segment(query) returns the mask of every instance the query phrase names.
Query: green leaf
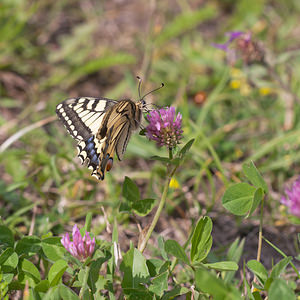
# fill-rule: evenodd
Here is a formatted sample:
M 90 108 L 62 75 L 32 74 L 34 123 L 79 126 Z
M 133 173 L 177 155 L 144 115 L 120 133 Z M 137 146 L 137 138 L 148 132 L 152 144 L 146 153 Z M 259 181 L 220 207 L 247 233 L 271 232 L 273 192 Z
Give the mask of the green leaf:
M 244 173 L 249 181 L 257 188 L 261 188 L 264 192 L 264 193 L 268 193 L 268 187 L 266 183 L 261 175 L 252 160 L 249 164 L 245 163 L 242 167 Z
M 130 178 L 126 176 L 124 181 L 123 188 L 123 196 L 130 202 L 135 202 L 139 200 L 140 200 L 140 195 L 139 190 L 137 186 Z
M 253 198 L 252 204 L 250 209 L 246 217 L 247 218 L 251 216 L 252 214 L 256 209 L 263 199 L 264 195 L 264 193 L 262 189 L 263 188 L 257 188 L 255 192 Z
M 0 245 L 4 248 L 9 248 L 7 247 L 13 248 L 14 246 L 14 237 L 12 231 L 7 227 L 3 225 L 0 225 Z
M 128 296 L 123 299 L 130 300 L 153 300 L 155 299 L 152 292 L 151 294 L 146 287 L 142 286 L 138 287 L 140 288 L 134 288 L 136 289 L 130 288 L 126 288 L 124 291 L 125 295 L 127 295 Z M 115 300 L 117 298 L 112 298 L 112 295 L 110 295 L 110 299 L 114 299 Z
M 174 165 L 179 166 L 182 161 L 182 159 L 178 157 L 173 158 L 171 161 L 170 159 L 170 163 Z
M 207 5 L 198 10 L 194 11 L 189 11 L 189 10 L 182 14 L 177 16 L 170 22 L 168 22 L 168 25 L 162 30 L 160 35 L 154 40 L 157 48 L 169 40 L 176 37 L 184 32 L 192 29 L 201 23 L 212 18 L 212 17 L 216 15 L 216 11 L 215 7 Z
M 254 194 L 256 190 L 255 187 L 248 185 L 250 184 L 244 183 L 238 183 L 229 187 L 225 192 L 222 199 L 222 203 L 224 207 L 232 213 L 239 216 L 244 215 L 249 211 L 252 205 Z
M 171 161 L 171 159 L 167 157 L 156 156 L 152 156 L 151 155 L 150 160 L 154 160 L 161 161 L 166 163 L 170 163 Z
M 162 296 L 164 291 L 168 289 L 168 271 L 166 271 L 152 279 L 152 283 L 149 287 L 149 291 L 160 297 Z
M 48 290 L 50 286 L 49 281 L 47 280 L 41 280 L 34 288 L 35 291 L 40 292 L 46 293 Z
M 254 299 L 255 300 L 263 300 L 259 292 L 258 291 L 254 291 L 253 293 L 252 291 L 252 295 Z
M 84 225 L 85 231 L 85 232 L 89 232 L 91 231 L 91 227 L 92 217 L 93 216 L 92 212 L 88 212 L 86 216 L 85 223 L 85 227 Z
M 238 263 L 242 254 L 245 242 L 245 241 L 244 237 L 239 244 L 239 238 L 236 238 L 236 239 L 229 248 L 227 254 L 228 259 L 235 261 L 237 263 Z
M 51 287 L 56 286 L 60 281 L 64 273 L 68 267 L 68 265 L 66 261 L 62 260 L 57 260 L 52 266 L 49 271 L 48 275 L 48 279 Z
M 42 300 L 61 300 L 61 297 L 59 293 L 59 286 L 55 286 L 51 288 L 49 288 L 49 289 L 45 295 L 44 294 Z
M 16 252 L 13 252 L 6 260 L 3 264 L 2 267 L 3 271 L 4 269 L 9 272 L 10 271 L 11 271 L 17 267 L 19 260 L 19 258 Z
M 214 297 L 212 298 L 216 300 L 227 299 L 234 300 L 241 299 L 240 293 L 236 290 L 234 286 L 227 286 L 222 280 L 218 278 L 209 271 L 201 268 L 197 269 L 196 268 L 195 281 L 195 286 L 203 292 L 207 293 L 212 296 Z
M 195 140 L 196 139 L 191 139 L 191 140 L 187 142 L 181 150 L 180 149 L 179 156 L 180 158 L 184 158 L 184 157 L 188 152 L 192 146 Z
M 179 243 L 174 240 L 167 240 L 165 243 L 165 251 L 170 254 L 174 256 L 186 264 L 190 264 L 189 260 L 184 250 L 179 244 Z
M 241 243 L 239 238 L 236 238 L 236 239 L 231 245 L 228 250 L 227 255 L 227 259 L 230 260 L 234 261 L 237 263 L 238 263 L 240 259 L 243 252 L 245 241 L 244 237 L 241 241 Z M 233 278 L 235 273 L 235 271 L 229 271 L 231 272 L 226 272 L 224 279 L 225 283 L 226 283 L 230 282 Z
M 124 255 L 123 260 L 120 266 L 120 270 L 124 273 L 122 283 L 122 287 L 127 295 L 126 289 L 132 289 L 130 288 L 136 289 L 141 287 L 141 283 L 148 283 L 149 281 L 150 275 L 146 264 L 146 260 L 140 251 L 132 247 L 128 252 Z
M 145 216 L 151 212 L 155 204 L 156 201 L 157 200 L 148 198 L 146 199 L 139 200 L 133 203 L 132 208 L 135 213 L 140 216 Z
M 277 300 L 281 299 L 288 300 L 296 300 L 296 296 L 294 292 L 284 280 L 280 278 L 278 278 L 274 280 L 270 287 L 268 294 L 268 299 L 271 300 Z
M 21 268 L 24 273 L 33 279 L 35 283 L 36 283 L 40 282 L 41 279 L 39 270 L 36 267 L 32 262 L 24 258 L 21 264 Z
M 51 237 L 43 239 L 41 245 L 44 253 L 46 257 L 55 262 L 63 257 L 65 252 L 66 252 L 65 248 L 62 245 L 60 241 L 61 239 L 61 237 Z
M 147 266 L 151 277 L 154 277 L 158 275 L 159 273 L 160 268 L 163 266 L 164 262 L 163 260 L 154 258 L 146 261 Z
M 167 254 L 165 250 L 165 245 L 164 245 L 165 243 L 164 238 L 161 236 L 159 236 L 158 239 L 158 248 L 159 248 L 161 253 L 160 253 L 164 260 L 168 260 L 168 258 Z
M 131 211 L 131 205 L 128 205 L 128 202 L 124 203 L 126 202 L 122 202 L 120 205 L 119 210 L 119 212 L 124 213 L 129 213 L 130 215 Z
M 192 237 L 191 242 L 192 246 L 191 247 L 191 254 L 190 254 L 192 263 L 193 262 L 201 262 L 208 254 L 212 245 L 212 239 L 211 235 L 212 227 L 212 222 L 210 218 L 206 216 L 201 218 L 200 219 L 197 224 Z
M 76 293 L 68 287 L 62 284 L 59 287 L 59 293 L 62 299 L 65 300 L 80 300 L 80 299 Z
M 0 266 L 11 256 L 14 251 L 13 248 L 7 248 L 0 256 Z
M 262 284 L 264 284 L 268 277 L 268 273 L 264 266 L 259 262 L 256 260 L 251 260 L 247 262 L 247 267 L 255 274 Z
M 221 262 L 211 263 L 204 264 L 204 266 L 210 269 L 213 269 L 221 271 L 234 271 L 238 270 L 238 266 L 236 262 L 232 261 L 225 261 Z
M 172 290 L 165 293 L 161 299 L 163 300 L 176 299 L 175 297 L 178 296 L 187 294 L 190 290 L 184 287 L 177 285 Z
M 12 281 L 14 277 L 14 274 L 12 273 L 3 273 L 2 275 L 2 279 L 5 283 L 10 284 Z M 3 269 L 2 271 L 4 272 Z M 10 290 L 12 290 L 11 288 Z
M 18 242 L 15 249 L 18 255 L 26 254 L 28 255 L 35 254 L 39 252 L 41 248 L 41 244 L 40 246 L 41 241 L 38 237 L 32 236 L 27 236 L 18 241 Z
M 285 269 L 288 264 L 292 261 L 292 257 L 285 257 L 275 265 L 272 269 L 270 277 L 272 277 L 274 279 L 280 276 L 280 275 Z
M 111 258 L 111 254 L 107 251 L 106 250 L 106 255 L 105 257 L 101 257 L 94 261 L 90 264 L 89 272 L 87 282 L 93 294 L 96 292 L 96 283 L 99 277 L 99 275 L 100 269 L 103 263 L 107 261 Z

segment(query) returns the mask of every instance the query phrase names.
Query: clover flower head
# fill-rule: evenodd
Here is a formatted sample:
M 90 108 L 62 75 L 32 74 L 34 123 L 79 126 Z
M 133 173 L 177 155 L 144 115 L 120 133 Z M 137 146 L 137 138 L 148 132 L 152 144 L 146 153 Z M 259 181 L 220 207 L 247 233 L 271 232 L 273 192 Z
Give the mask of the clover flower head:
M 72 237 L 73 241 L 70 240 L 69 233 L 67 233 L 62 237 L 61 242 L 62 244 L 70 254 L 80 260 L 85 260 L 85 259 L 93 254 L 95 247 L 95 238 L 91 239 L 88 231 L 85 233 L 84 237 L 82 237 L 80 232 L 76 224 L 75 224 L 72 231 Z
M 281 199 L 281 203 L 286 206 L 288 207 L 290 213 L 300 218 L 300 175 L 298 178 L 293 184 L 291 189 L 286 189 L 285 192 L 287 196 L 288 197 L 284 197 L 284 195 Z
M 227 54 L 227 61 L 232 65 L 241 57 L 244 63 L 249 64 L 255 62 L 262 62 L 264 57 L 264 51 L 261 45 L 257 42 L 253 41 L 251 32 L 234 31 L 225 33 L 229 38 L 225 43 L 221 44 L 216 44 L 214 43 L 211 45 L 226 52 Z
M 225 35 L 228 36 L 229 36 L 229 38 L 226 42 L 222 44 L 218 44 L 214 43 L 212 45 L 216 48 L 226 51 L 229 51 L 229 47 L 232 42 L 236 39 L 244 34 L 244 32 L 238 31 L 234 31 L 230 32 L 226 32 Z M 250 37 L 251 39 L 251 36 Z
M 182 124 L 182 116 L 179 112 L 175 118 L 175 107 L 168 107 L 157 110 L 152 110 L 148 116 L 147 114 L 147 120 L 149 121 L 149 125 L 146 128 L 146 136 L 151 140 L 156 141 L 157 145 L 161 147 L 161 146 L 165 146 L 169 149 L 174 149 L 182 137 L 183 132 L 181 128 Z

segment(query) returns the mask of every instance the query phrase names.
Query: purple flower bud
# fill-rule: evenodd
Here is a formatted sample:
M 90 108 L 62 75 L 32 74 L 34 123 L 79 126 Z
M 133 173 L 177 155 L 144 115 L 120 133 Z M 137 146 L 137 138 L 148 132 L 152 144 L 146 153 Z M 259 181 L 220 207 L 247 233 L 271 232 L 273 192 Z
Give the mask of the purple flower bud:
M 150 124 L 146 128 L 146 136 L 151 140 L 156 141 L 157 145 L 161 147 L 161 146 L 165 146 L 169 149 L 175 148 L 178 143 L 182 137 L 183 130 L 181 130 L 182 122 L 182 114 L 178 113 L 174 121 L 175 115 L 175 108 L 173 107 L 161 108 L 163 109 L 155 110 L 151 111 L 147 118 Z
M 289 212 L 294 215 L 300 218 L 300 175 L 298 178 L 293 184 L 291 189 L 286 189 L 285 192 L 287 196 L 288 197 L 284 197 L 284 195 L 281 199 L 281 203 L 285 205 L 289 208 Z
M 223 50 L 227 53 L 227 60 L 232 66 L 240 57 L 247 64 L 255 62 L 262 62 L 264 58 L 264 51 L 262 47 L 259 43 L 252 40 L 252 36 L 251 32 L 246 33 L 239 31 L 235 31 L 231 32 L 227 32 L 225 35 L 229 36 L 229 39 L 225 43 L 221 44 L 211 44 L 216 48 Z
M 62 244 L 70 254 L 80 260 L 83 260 L 92 255 L 94 251 L 95 247 L 95 238 L 91 239 L 88 231 L 86 233 L 82 239 L 82 237 L 78 228 L 76 224 L 75 224 L 72 231 L 72 235 L 73 241 L 71 242 L 70 238 L 68 233 L 62 236 L 61 242 Z

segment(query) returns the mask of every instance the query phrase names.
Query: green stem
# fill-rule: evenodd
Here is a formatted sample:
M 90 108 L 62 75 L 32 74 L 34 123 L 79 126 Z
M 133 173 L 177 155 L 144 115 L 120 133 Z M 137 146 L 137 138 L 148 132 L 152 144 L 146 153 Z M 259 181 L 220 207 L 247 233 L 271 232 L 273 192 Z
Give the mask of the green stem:
M 287 257 L 287 255 L 277 247 L 264 237 L 262 237 L 264 240 L 266 242 L 272 247 L 280 254 L 285 258 Z M 294 265 L 292 261 L 290 261 L 290 264 L 294 270 L 300 280 L 300 274 L 295 265 Z
M 169 171 L 170 166 L 168 163 L 167 168 L 167 173 L 169 173 L 166 179 L 163 191 L 158 208 L 147 232 L 140 245 L 139 246 L 139 250 L 143 253 L 146 247 L 148 241 L 157 223 L 163 208 L 166 201 L 168 191 L 170 182 L 177 168 L 177 166 L 171 171 Z M 169 158 L 171 159 L 173 158 L 172 149 L 169 149 Z
M 213 157 L 214 161 L 215 161 L 216 165 L 220 172 L 225 185 L 226 187 L 229 183 L 225 175 L 225 173 L 218 155 L 214 149 L 214 148 L 207 137 L 205 135 L 202 131 L 199 131 L 199 136 L 201 136 L 203 138 L 204 142 L 207 146 L 208 149 Z
M 264 201 L 264 197 L 261 202 L 260 217 L 259 233 L 258 240 L 258 244 L 257 257 L 257 261 L 259 262 L 261 257 L 262 243 L 262 237 L 263 221 L 263 213 Z

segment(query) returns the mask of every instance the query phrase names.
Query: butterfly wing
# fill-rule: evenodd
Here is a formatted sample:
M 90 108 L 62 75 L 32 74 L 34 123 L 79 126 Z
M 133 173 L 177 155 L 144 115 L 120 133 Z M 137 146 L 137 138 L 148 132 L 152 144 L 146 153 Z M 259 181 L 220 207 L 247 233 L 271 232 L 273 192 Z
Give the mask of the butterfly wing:
M 78 148 L 78 157 L 81 159 L 82 163 L 87 162 L 88 168 L 92 170 L 92 176 L 102 180 L 104 179 L 105 172 L 110 170 L 112 166 L 115 152 L 120 161 L 124 154 L 132 132 L 139 127 L 141 119 L 141 111 L 140 104 L 129 100 L 116 101 L 104 98 L 74 98 L 68 99 L 57 106 L 56 113 L 72 137 L 78 141 L 77 150 Z
M 66 128 L 72 137 L 78 141 L 83 141 L 88 140 L 91 136 L 96 134 L 101 124 L 105 112 L 107 111 L 118 102 L 110 99 L 104 98 L 100 98 L 83 97 L 79 98 L 71 98 L 66 100 L 60 104 L 56 108 L 56 112 L 59 118 L 63 123 Z
M 103 144 L 102 151 L 99 158 L 99 167 L 97 175 L 100 179 L 104 179 L 105 171 L 109 171 L 112 166 L 114 154 L 116 153 L 119 160 L 122 160 L 132 132 L 138 128 L 140 124 L 141 118 L 141 109 L 137 104 L 130 100 L 122 100 L 112 108 L 110 112 L 107 116 L 103 121 L 102 126 L 99 130 L 98 135 L 99 140 L 104 137 L 100 134 L 106 132 L 106 139 Z
M 68 99 L 56 106 L 56 113 L 72 137 L 78 141 L 77 150 L 78 148 L 78 156 L 81 160 L 82 163 L 87 163 L 88 167 L 92 170 L 92 174 L 96 173 L 99 163 L 99 157 L 103 144 L 107 137 L 104 137 L 100 140 L 96 138 L 97 133 L 102 123 L 105 114 L 110 111 L 112 107 L 118 103 L 118 101 L 105 98 L 99 98 L 83 97 L 81 98 L 74 98 Z

